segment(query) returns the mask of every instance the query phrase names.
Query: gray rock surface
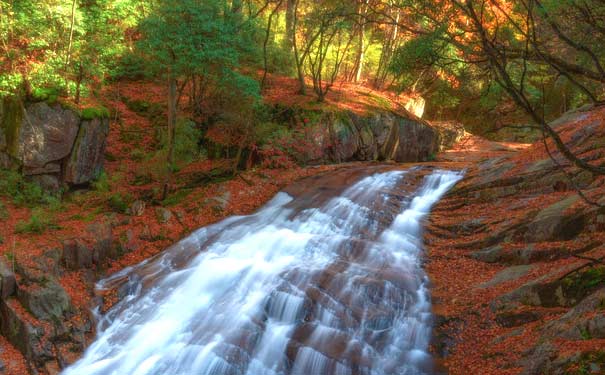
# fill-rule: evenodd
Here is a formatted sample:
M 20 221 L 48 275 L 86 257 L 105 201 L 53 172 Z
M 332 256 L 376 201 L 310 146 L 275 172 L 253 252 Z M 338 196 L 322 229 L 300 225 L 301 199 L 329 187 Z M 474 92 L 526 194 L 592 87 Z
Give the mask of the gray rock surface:
M 98 177 L 102 171 L 104 159 L 104 154 L 106 143 L 106 139 L 109 133 L 109 121 L 106 119 L 96 119 L 89 121 L 83 121 L 80 126 L 78 134 L 74 144 L 72 152 L 64 171 L 64 179 L 68 184 L 78 185 L 86 183 Z

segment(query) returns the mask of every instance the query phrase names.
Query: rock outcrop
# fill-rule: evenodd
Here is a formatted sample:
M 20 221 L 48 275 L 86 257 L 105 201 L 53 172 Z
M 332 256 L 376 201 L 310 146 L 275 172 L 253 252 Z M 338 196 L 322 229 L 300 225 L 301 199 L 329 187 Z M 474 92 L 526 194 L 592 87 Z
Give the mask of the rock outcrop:
M 434 285 L 433 296 L 439 316 L 436 332 L 436 348 L 449 347 L 446 362 L 452 374 L 480 373 L 499 374 L 518 373 L 535 375 L 601 373 L 605 367 L 605 298 L 605 198 L 605 178 L 571 166 L 548 140 L 548 146 L 557 163 L 552 161 L 542 142 L 510 149 L 511 145 L 491 143 L 470 136 L 458 150 L 438 155 L 445 161 L 463 162 L 455 165 L 469 168 L 467 176 L 445 199 L 435 206 L 427 231 L 429 259 L 427 267 Z M 603 165 L 605 154 L 602 146 L 605 139 L 605 108 L 598 107 L 587 112 L 581 110 L 568 114 L 554 124 L 572 152 L 594 165 Z
M 25 176 L 28 176 L 48 190 L 59 190 L 63 185 L 71 186 L 89 183 L 100 174 L 103 167 L 105 144 L 109 129 L 109 121 L 105 118 L 97 118 L 89 120 L 82 119 L 78 113 L 57 103 L 49 104 L 45 102 L 23 103 L 14 99 L 5 99 L 0 106 L 0 168 L 19 168 Z
M 376 108 L 361 113 L 348 110 L 312 110 L 297 108 L 276 108 L 274 121 L 283 124 L 305 124 L 304 155 L 297 155 L 299 161 L 316 164 L 327 163 L 337 163 L 355 161 L 377 161 L 418 162 L 432 160 L 438 152 L 446 146 L 441 141 L 445 140 L 451 146 L 452 132 L 457 133 L 458 129 L 441 128 L 419 118 L 402 109 L 397 112 L 391 110 Z

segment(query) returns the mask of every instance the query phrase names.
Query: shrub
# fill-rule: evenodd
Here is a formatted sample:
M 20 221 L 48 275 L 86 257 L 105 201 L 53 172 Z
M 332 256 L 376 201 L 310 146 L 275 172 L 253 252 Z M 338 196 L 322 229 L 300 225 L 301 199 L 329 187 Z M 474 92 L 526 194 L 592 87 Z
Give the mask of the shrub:
M 175 130 L 174 151 L 175 163 L 180 164 L 187 164 L 199 159 L 200 155 L 199 147 L 198 145 L 202 136 L 202 132 L 193 121 L 186 119 L 181 119 L 177 122 Z M 167 152 L 168 143 L 165 131 L 160 134 L 160 145 L 163 151 Z
M 107 174 L 103 171 L 96 180 L 93 181 L 92 184 L 93 189 L 99 192 L 105 193 L 110 191 L 110 185 L 109 180 Z
M 121 194 L 117 193 L 115 194 L 114 194 L 109 198 L 108 203 L 109 207 L 114 211 L 121 213 L 126 213 L 128 209 L 129 203 L 130 198 L 127 196 L 122 196 Z
M 52 223 L 47 212 L 39 209 L 34 209 L 28 221 L 19 221 L 16 225 L 15 229 L 15 233 L 20 234 L 27 233 L 36 234 L 40 234 L 44 233 L 48 229 L 57 229 L 58 227 Z
M 144 160 L 147 156 L 145 152 L 139 148 L 136 148 L 131 151 L 130 156 L 132 160 L 137 161 L 139 162 Z
M 5 205 L 1 202 L 0 203 L 0 221 L 6 220 L 9 218 L 9 214 L 8 210 Z
M 60 206 L 60 202 L 58 198 L 45 192 L 39 185 L 28 181 L 20 174 L 18 172 L 5 170 L 0 170 L 0 195 L 11 197 L 16 205 L 30 207 L 41 205 L 48 205 L 57 208 Z

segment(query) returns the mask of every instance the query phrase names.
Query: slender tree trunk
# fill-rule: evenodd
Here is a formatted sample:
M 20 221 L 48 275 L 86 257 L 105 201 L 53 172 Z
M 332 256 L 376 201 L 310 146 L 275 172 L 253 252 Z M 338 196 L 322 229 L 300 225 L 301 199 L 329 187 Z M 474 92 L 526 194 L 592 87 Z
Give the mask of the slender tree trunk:
M 175 77 L 171 73 L 169 80 L 169 92 L 168 115 L 168 149 L 166 165 L 167 169 L 162 194 L 162 200 L 166 199 L 169 191 L 169 187 L 171 183 L 174 160 L 174 150 L 176 126 L 177 98 L 177 82 Z
M 281 6 L 283 0 L 280 1 L 273 10 L 270 14 L 268 20 L 267 24 L 266 33 L 263 45 L 263 50 L 264 70 L 262 79 L 261 84 L 261 92 L 265 87 L 267 74 L 268 72 L 268 55 L 267 48 L 270 36 L 273 17 Z
M 360 81 L 363 69 L 365 57 L 365 14 L 369 0 L 361 0 L 358 8 L 359 16 L 359 23 L 358 38 L 359 38 L 357 55 L 355 67 L 355 74 L 353 78 L 354 82 L 358 82 Z
M 76 89 L 75 98 L 75 103 L 79 105 L 80 100 L 81 90 L 81 86 L 83 79 L 83 67 L 81 62 L 79 63 L 78 74 Z
M 295 37 L 294 38 L 295 30 L 295 11 L 297 4 L 297 0 L 287 0 L 286 9 L 286 36 L 284 42 L 286 43 L 286 47 L 288 51 L 293 51 L 294 47 L 294 43 Z
M 298 0 L 294 0 L 293 18 L 293 24 L 292 28 L 293 30 L 292 34 L 293 40 L 293 49 L 295 62 L 297 70 L 297 74 L 299 83 L 299 94 L 305 95 L 306 91 L 305 81 L 304 77 L 303 66 L 304 61 L 301 61 L 300 54 L 297 43 L 296 32 L 297 25 L 298 21 L 298 17 L 297 13 L 299 1 Z
M 357 63 L 355 76 L 354 80 L 356 83 L 360 81 L 362 74 L 364 64 L 365 54 L 365 28 L 362 26 L 360 26 L 359 37 L 359 48 L 357 58 Z
M 231 9 L 232 13 L 239 14 L 242 12 L 242 0 L 233 0 L 232 3 L 232 7 Z
M 70 28 L 68 43 L 67 51 L 66 55 L 64 71 L 64 78 L 66 85 L 68 80 L 67 78 L 69 66 L 71 59 L 71 53 L 73 42 L 73 38 L 75 22 L 75 17 L 76 1 L 78 0 L 72 0 Z

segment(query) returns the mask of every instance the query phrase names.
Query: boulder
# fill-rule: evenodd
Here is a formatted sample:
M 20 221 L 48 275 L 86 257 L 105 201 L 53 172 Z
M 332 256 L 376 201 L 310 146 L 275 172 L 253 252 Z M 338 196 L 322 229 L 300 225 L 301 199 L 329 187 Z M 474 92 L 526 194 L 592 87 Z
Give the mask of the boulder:
M 161 207 L 157 207 L 155 210 L 156 216 L 157 219 L 160 224 L 164 224 L 169 222 L 172 217 L 173 216 L 171 211 L 165 208 Z
M 516 280 L 524 276 L 531 270 L 532 266 L 528 265 L 520 265 L 507 268 L 503 270 L 497 274 L 490 280 L 484 283 L 479 285 L 479 288 L 489 288 L 509 281 Z
M 117 254 L 114 254 L 113 239 L 113 230 L 111 224 L 108 222 L 98 222 L 90 225 L 87 229 L 88 234 L 91 236 L 92 246 L 92 259 L 95 264 L 99 265 L 108 258 L 112 258 Z
M 19 129 L 19 141 L 18 154 L 13 156 L 22 162 L 26 174 L 34 174 L 57 173 L 57 165 L 54 163 L 67 157 L 70 153 L 79 128 L 80 119 L 76 113 L 57 104 L 51 106 L 44 102 L 40 102 L 27 106 L 23 116 L 23 120 Z
M 145 201 L 137 200 L 132 203 L 132 204 L 128 209 L 128 214 L 132 216 L 142 216 L 145 211 L 146 205 Z
M 63 249 L 62 258 L 63 262 L 67 268 L 72 270 L 76 270 L 84 268 L 91 268 L 93 260 L 93 255 L 91 249 L 87 246 L 81 240 L 70 239 L 63 242 Z
M 566 212 L 570 207 L 581 198 L 576 194 L 556 203 L 551 205 L 538 213 L 537 215 L 527 227 L 525 233 L 525 240 L 529 242 L 554 241 L 567 240 L 573 239 L 584 228 L 585 222 L 585 217 L 574 212 L 570 213 Z
M 109 119 L 99 118 L 91 120 L 82 122 L 70 156 L 65 167 L 64 174 L 64 181 L 70 184 L 77 185 L 87 183 L 99 176 L 103 168 L 104 156 L 106 141 L 109 131 Z
M 26 314 L 18 304 L 16 300 L 12 299 L 7 301 L 0 301 L 0 330 L 3 336 L 21 352 L 28 360 L 33 361 L 36 365 L 41 366 L 53 357 L 50 342 L 42 339 L 45 333 L 43 328 L 32 325 L 29 321 L 32 318 L 24 316 Z
M 49 321 L 54 321 L 61 320 L 66 312 L 70 310 L 70 300 L 68 295 L 59 283 L 53 279 L 48 279 L 44 284 L 34 284 L 24 288 L 20 288 L 17 295 L 20 302 L 32 315 L 38 319 Z
M 59 191 L 64 184 L 69 186 L 86 184 L 98 177 L 102 170 L 106 140 L 109 130 L 109 121 L 105 118 L 95 118 L 91 120 L 82 120 L 77 112 L 58 103 L 50 104 L 45 102 L 25 103 L 13 98 L 6 98 L 0 102 L 0 168 L 20 168 L 24 176 L 28 176 L 46 190 L 53 192 Z
M 4 261 L 0 260 L 0 295 L 2 300 L 6 299 L 15 293 L 16 289 L 16 279 L 15 275 Z

